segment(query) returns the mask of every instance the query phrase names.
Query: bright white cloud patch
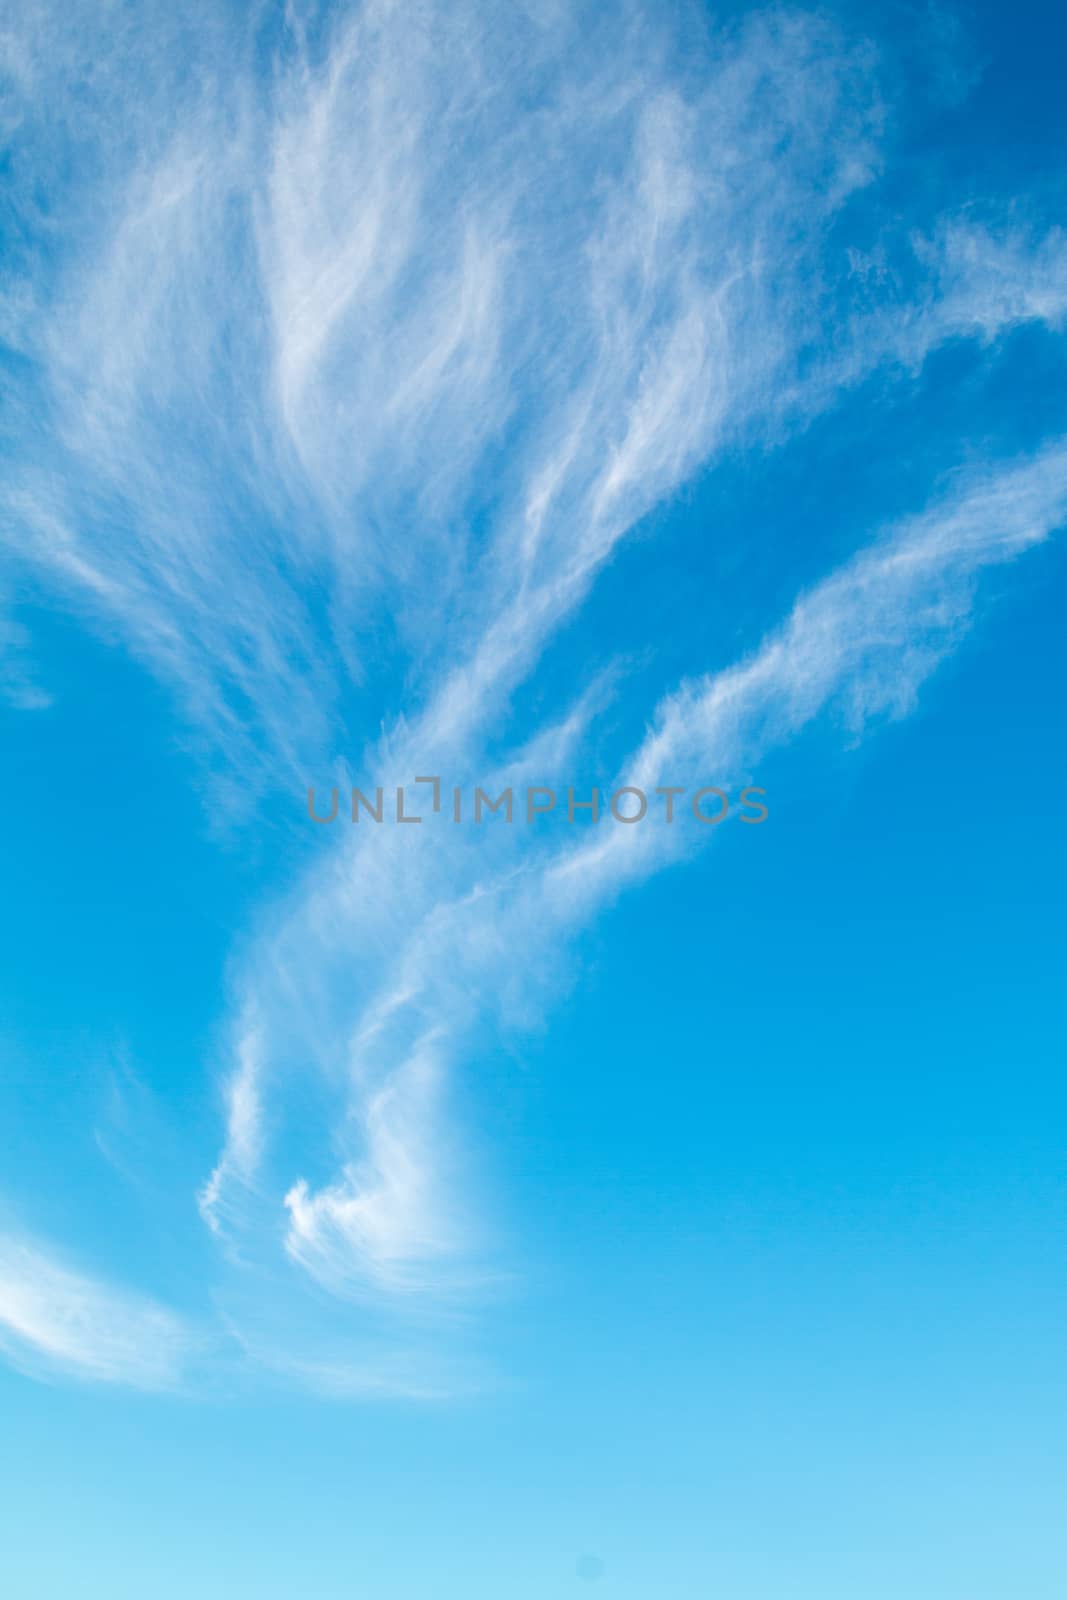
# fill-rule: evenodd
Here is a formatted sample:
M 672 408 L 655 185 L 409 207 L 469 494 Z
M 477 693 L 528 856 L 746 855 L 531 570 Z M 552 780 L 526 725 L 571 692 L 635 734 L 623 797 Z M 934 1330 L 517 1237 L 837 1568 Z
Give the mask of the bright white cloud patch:
M 34 1371 L 59 1371 L 85 1379 L 146 1389 L 171 1389 L 179 1381 L 192 1343 L 180 1319 L 147 1299 L 109 1286 L 66 1267 L 33 1245 L 9 1236 L 0 1236 L 0 1343 L 16 1363 Z

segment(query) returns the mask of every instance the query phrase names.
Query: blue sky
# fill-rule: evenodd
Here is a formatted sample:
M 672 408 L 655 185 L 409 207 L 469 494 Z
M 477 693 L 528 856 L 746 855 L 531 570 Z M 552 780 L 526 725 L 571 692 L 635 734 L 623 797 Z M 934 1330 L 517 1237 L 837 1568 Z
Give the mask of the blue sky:
M 0 653 L 2 972 L 0 991 L 0 1331 L 5 1591 L 22 1596 L 531 1600 L 587 1592 L 760 1600 L 1035 1599 L 1064 1593 L 1062 1030 L 1067 343 L 1062 15 L 1053 7 L 468 4 L 306 6 L 29 5 L 0 32 L 2 166 Z M 564 816 L 592 787 L 684 790 L 677 823 Z M 421 825 L 345 821 L 349 790 L 404 785 Z M 474 786 L 518 796 L 516 822 L 470 820 Z M 732 801 L 725 826 L 700 826 L 688 804 L 708 784 Z M 736 799 L 747 784 L 765 790 L 767 822 L 746 828 Z M 343 796 L 336 823 L 311 823 L 308 786 Z M 552 816 L 522 820 L 528 785 L 560 795 Z M 433 815 L 419 774 L 441 775 L 443 811 Z

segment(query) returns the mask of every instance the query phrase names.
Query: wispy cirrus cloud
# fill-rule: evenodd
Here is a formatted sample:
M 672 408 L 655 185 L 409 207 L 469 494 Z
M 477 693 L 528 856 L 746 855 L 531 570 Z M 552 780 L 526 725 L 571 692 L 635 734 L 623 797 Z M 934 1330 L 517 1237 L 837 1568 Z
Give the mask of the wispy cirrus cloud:
M 181 1318 L 144 1296 L 116 1288 L 61 1263 L 36 1243 L 10 1235 L 0 1235 L 0 1346 L 16 1364 L 39 1374 L 60 1373 L 87 1380 L 150 1390 L 171 1390 L 180 1383 L 195 1342 Z
M 30 644 L 30 630 L 0 610 L 0 697 L 11 707 L 22 710 L 44 710 L 52 703 L 51 695 L 37 681 L 27 658 Z
M 520 272 L 522 202 L 499 176 L 485 236 L 508 241 L 504 302 L 482 297 L 485 373 L 501 384 L 492 416 L 522 415 L 525 426 L 509 459 L 499 511 L 466 570 L 471 578 L 457 637 L 441 634 L 437 677 L 377 753 L 385 782 L 399 769 L 469 768 L 551 634 L 578 606 L 619 539 L 696 468 L 751 427 L 783 429 L 837 401 L 844 385 L 883 362 L 917 363 L 940 342 L 1061 315 L 1058 243 L 1005 240 L 998 261 L 956 221 L 917 251 L 921 289 L 902 309 L 897 285 L 891 314 L 859 304 L 850 348 L 837 364 L 798 366 L 818 313 L 825 228 L 850 193 L 876 170 L 879 109 L 863 52 L 827 49 L 830 37 L 806 18 L 760 18 L 711 52 L 712 86 L 689 98 L 666 78 L 658 95 L 647 93 L 651 66 L 612 56 L 610 94 L 594 72 L 576 133 L 578 152 L 598 139 L 604 175 L 574 234 L 542 223 L 534 269 Z M 474 1234 L 450 1216 L 441 1062 L 458 1018 L 530 1004 L 507 961 L 494 966 L 495 871 L 525 886 L 541 869 L 532 859 L 497 863 L 410 839 L 348 843 L 318 867 L 251 961 L 238 1013 L 227 1147 L 203 1197 L 209 1218 L 223 1214 L 230 1179 L 241 1188 L 258 1169 L 264 1086 L 312 1069 L 337 1093 L 339 1134 L 322 1129 L 325 1146 L 352 1148 L 333 1182 L 284 1185 L 290 1255 L 341 1293 L 445 1289 Z M 389 485 L 405 454 L 375 443 L 390 418 L 390 379 L 370 343 L 378 326 L 402 327 L 409 284 L 389 250 L 374 251 L 381 218 L 358 211 L 341 241 L 324 221 L 335 150 L 349 147 L 351 110 L 340 89 L 362 54 L 343 51 L 324 76 L 300 82 L 278 157 L 294 242 L 278 276 L 279 348 L 288 422 L 306 462 L 325 451 L 331 484 L 369 481 L 374 450 L 384 451 Z M 338 371 L 356 374 L 354 407 L 369 372 L 384 402 L 335 434 L 335 414 L 322 401 Z M 448 417 L 453 385 L 446 361 L 418 366 L 427 426 Z M 418 147 L 413 121 L 373 127 L 361 147 L 385 139 L 376 171 Z M 532 183 L 552 119 L 542 111 L 517 168 Z M 537 396 L 517 388 L 515 364 L 526 345 L 552 353 L 536 367 Z M 462 928 L 477 952 L 460 979 L 440 953 Z M 350 957 L 367 904 L 375 905 L 375 948 L 362 947 L 356 974 Z M 341 460 L 327 453 L 358 432 L 362 450 Z M 400 231 L 420 185 L 400 188 Z M 421 459 L 434 462 L 434 446 L 412 421 Z M 420 605 L 419 574 L 407 574 L 406 605 Z M 479 387 L 465 370 L 461 390 L 477 411 Z M 549 147 L 560 146 L 572 127 L 561 113 Z M 342 288 L 321 299 L 306 286 L 335 280 Z M 449 75 L 449 101 L 462 102 L 463 76 Z M 427 1002 L 425 973 L 436 964 L 443 974 Z M 567 149 L 587 192 L 589 166 Z M 247 1017 L 272 1019 L 250 1034 Z M 542 759 L 540 778 L 559 770 Z
M 367 783 L 438 771 L 496 786 L 570 779 L 607 694 L 602 661 L 590 660 L 591 691 L 516 726 L 511 701 L 632 530 L 731 449 L 788 439 L 877 369 L 920 370 L 929 352 L 956 338 L 989 342 L 1027 321 L 1059 329 L 1067 304 L 1063 237 L 958 209 L 933 225 L 903 230 L 892 213 L 866 253 L 841 242 L 850 204 L 878 182 L 893 104 L 875 49 L 818 15 L 768 8 L 722 28 L 691 12 L 625 4 L 583 17 L 565 7 L 452 4 L 403 11 L 372 0 L 360 6 L 208 11 L 194 29 L 163 8 L 114 7 L 112 48 L 98 51 L 94 9 L 39 7 L 10 39 L 8 112 L 20 236 L 1 317 L 15 359 L 0 533 L 6 571 L 33 579 L 128 648 L 169 686 L 223 799 L 295 790 L 344 748 Z M 536 1018 L 553 994 L 569 937 L 622 890 L 687 846 L 684 831 L 617 830 L 559 851 L 508 829 L 488 840 L 432 827 L 325 835 L 307 872 L 271 900 L 235 968 L 224 1089 L 225 1144 L 200 1196 L 202 1215 L 236 1251 L 232 1274 L 304 1273 L 335 1296 L 420 1315 L 492 1282 L 493 1241 L 452 1104 L 456 1066 L 484 1026 Z M 908 709 L 921 682 L 966 628 L 977 574 L 1045 537 L 1063 516 L 1064 449 L 1058 443 L 1027 464 L 992 467 L 885 534 L 807 594 L 751 658 L 650 705 L 651 732 L 623 769 L 629 782 L 739 771 L 831 709 L 853 728 Z M 109 1322 L 109 1301 L 40 1258 L 46 1301 L 19 1301 L 24 1324 L 59 1342 L 66 1305 L 106 1367 L 147 1308 Z M 286 1350 L 257 1334 L 242 1292 L 246 1348 L 349 1393 L 392 1383 L 390 1360 L 348 1370 L 330 1349 Z M 121 126 L 108 102 L 132 74 L 138 88 Z M 47 228 L 35 182 L 41 167 L 57 173 Z
M 389 847 L 392 835 L 363 834 L 290 910 L 274 949 L 312 951 L 311 966 L 320 976 L 330 959 L 316 929 L 350 950 L 366 908 L 361 889 L 385 858 L 398 867 L 389 899 L 397 905 L 395 954 L 385 962 L 381 989 L 364 1000 L 340 982 L 313 996 L 320 1023 L 325 1002 L 336 1029 L 335 1050 L 323 1058 L 309 1040 L 308 1062 L 348 1057 L 348 1085 L 339 1091 L 338 1119 L 347 1120 L 365 1154 L 316 1191 L 300 1179 L 287 1194 L 289 1252 L 316 1277 L 341 1293 L 445 1292 L 470 1279 L 477 1231 L 449 1228 L 456 1168 L 447 1153 L 454 1134 L 438 1120 L 441 1071 L 458 1059 L 487 1013 L 506 1025 L 535 1012 L 574 935 L 620 892 L 708 838 L 706 829 L 604 826 L 565 848 L 535 845 L 523 829 L 498 830 L 499 861 L 483 835 L 465 852 L 438 829 L 418 842 L 439 868 L 421 882 L 405 838 L 403 873 Z M 710 770 L 721 783 L 745 782 L 759 758 L 787 743 L 822 712 L 835 711 L 847 738 L 858 738 L 871 723 L 908 714 L 921 686 L 969 627 L 978 579 L 985 568 L 1014 560 L 1067 521 L 1067 446 L 1058 442 L 1032 461 L 1005 465 L 957 484 L 939 503 L 897 525 L 798 600 L 788 619 L 746 660 L 709 678 L 683 685 L 657 708 L 650 733 L 616 778 L 649 794 L 664 780 L 696 788 Z M 490 792 L 518 779 L 515 769 L 495 773 Z M 248 981 L 263 994 L 266 972 L 253 970 Z M 291 982 L 300 982 L 295 961 L 281 957 Z M 302 1009 L 292 990 L 283 1001 L 286 1011 Z
M 431 645 L 460 657 L 481 637 L 468 677 L 474 694 L 502 693 L 551 624 L 575 606 L 618 537 L 767 400 L 795 354 L 798 324 L 811 315 L 823 225 L 873 169 L 877 112 L 863 56 L 811 17 L 758 16 L 705 47 L 709 77 L 699 89 L 680 85 L 671 30 L 628 6 L 590 27 L 467 6 L 427 9 L 413 37 L 385 4 L 336 13 L 323 34 L 293 9 L 265 78 L 252 70 L 252 33 L 219 15 L 201 41 L 177 31 L 171 46 L 196 68 L 176 75 L 158 44 L 146 52 L 133 127 L 120 133 L 95 105 L 128 62 L 125 48 L 94 62 L 93 94 L 76 134 L 92 155 L 99 209 L 70 202 L 52 252 L 29 252 L 11 294 L 38 280 L 18 335 L 31 386 L 12 441 L 17 464 L 3 508 L 7 544 L 77 606 L 120 634 L 179 694 L 188 722 L 250 780 L 276 781 L 337 738 L 340 687 L 369 670 L 383 613 L 417 670 Z M 25 181 L 14 193 L 32 223 L 34 158 L 55 160 L 74 130 L 32 114 L 35 99 L 62 96 L 78 73 L 79 12 L 52 60 L 58 17 L 46 7 L 20 45 Z
M 878 718 L 901 718 L 913 710 L 921 684 L 961 641 L 971 622 L 977 582 L 985 568 L 1009 562 L 1050 537 L 1067 522 L 1067 443 L 1058 440 L 1033 460 L 997 466 L 959 484 L 938 503 L 894 527 L 797 601 L 786 622 L 766 639 L 752 657 L 716 675 L 683 685 L 658 707 L 652 730 L 619 781 L 652 788 L 658 773 L 668 770 L 696 775 L 709 764 L 729 782 L 743 775 L 767 752 L 789 742 L 823 711 L 835 711 L 847 736 L 857 738 Z M 562 893 L 560 907 L 584 904 L 590 907 L 658 864 L 657 835 L 617 831 L 562 858 L 547 876 L 551 894 Z

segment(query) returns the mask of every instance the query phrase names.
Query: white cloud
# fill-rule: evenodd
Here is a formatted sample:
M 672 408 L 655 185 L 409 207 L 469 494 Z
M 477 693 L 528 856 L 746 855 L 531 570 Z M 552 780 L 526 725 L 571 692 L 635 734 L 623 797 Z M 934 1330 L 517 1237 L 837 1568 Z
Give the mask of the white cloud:
M 658 708 L 652 730 L 618 780 L 651 790 L 666 771 L 679 783 L 713 770 L 719 782 L 736 782 L 768 751 L 789 741 L 821 712 L 836 709 L 849 736 L 857 738 L 874 718 L 901 718 L 913 709 L 919 687 L 969 627 L 977 578 L 985 567 L 1010 561 L 1060 528 L 1067 519 L 1067 442 L 1059 441 L 1031 461 L 993 468 L 959 485 L 939 503 L 899 524 L 800 599 L 783 626 L 768 637 L 751 658 L 717 675 L 684 685 Z M 608 831 L 600 840 L 566 853 L 547 876 L 546 897 L 560 916 L 585 915 L 624 882 L 642 876 L 658 864 L 664 836 L 661 830 Z
M 38 6 L 10 42 L 13 196 L 29 244 L 14 261 L 0 316 L 22 359 L 4 444 L 14 466 L 0 500 L 0 553 L 16 579 L 28 573 L 131 650 L 172 689 L 224 794 L 297 789 L 339 749 L 387 783 L 429 770 L 494 786 L 564 777 L 600 703 L 594 690 L 560 720 L 511 735 L 508 702 L 634 526 L 727 448 L 804 425 L 880 364 L 919 368 L 931 349 L 957 336 L 988 341 L 1028 320 L 1060 327 L 1067 298 L 1063 238 L 958 215 L 916 240 L 848 253 L 833 232 L 851 198 L 876 178 L 882 158 L 882 95 L 874 53 L 821 18 L 772 10 L 725 28 L 658 8 L 464 4 L 403 8 L 371 0 L 324 29 L 292 3 L 263 70 L 263 35 L 229 9 L 114 6 L 112 49 L 100 51 L 96 8 Z M 487 842 L 426 827 L 331 835 L 307 876 L 274 904 L 238 968 L 225 1083 L 226 1145 L 200 1196 L 206 1220 L 262 1257 L 277 1249 L 338 1294 L 419 1303 L 481 1280 L 478 1186 L 449 1109 L 452 1064 L 487 1015 L 518 1023 L 536 1016 L 559 974 L 552 947 L 682 838 L 646 828 L 612 832 L 550 857 L 509 829 Z M 1045 534 L 1060 514 L 1063 458 L 1058 446 L 1030 465 L 990 474 L 889 535 L 809 594 L 753 659 L 667 699 L 629 777 L 747 765 L 833 704 L 857 731 L 875 714 L 899 714 L 966 624 L 975 574 Z M 138 1311 L 51 1267 L 44 1301 L 20 1299 L 23 1321 L 58 1342 L 71 1319 L 116 1371 Z M 43 227 L 36 172 L 72 172 Z M 825 350 L 828 305 L 842 336 Z
M 35 1245 L 8 1235 L 0 1235 L 0 1345 L 15 1363 L 35 1373 L 60 1372 L 83 1379 L 153 1390 L 174 1388 L 180 1380 L 193 1343 L 181 1319 L 146 1298 L 110 1286 L 67 1267 Z
M 823 288 L 848 268 L 826 249 L 829 223 L 877 170 L 882 113 L 872 52 L 814 16 L 769 12 L 686 40 L 702 71 L 684 80 L 673 56 L 679 22 L 630 8 L 592 23 L 461 4 L 426 9 L 414 34 L 386 4 L 346 10 L 321 38 L 294 6 L 269 75 L 256 74 L 244 26 L 210 7 L 193 30 L 161 8 L 115 8 L 112 51 L 100 54 L 94 13 L 43 6 L 11 36 L 14 200 L 30 242 L 42 237 L 36 172 L 70 164 L 78 189 L 55 197 L 48 250 L 14 257 L 8 277 L 25 365 L 7 429 L 14 467 L 0 505 L 0 544 L 16 577 L 29 565 L 62 598 L 126 641 L 175 691 L 227 800 L 291 783 L 351 734 L 340 707 L 381 657 L 387 615 L 391 682 L 407 679 L 455 741 L 485 723 L 629 529 L 726 443 L 833 405 L 843 383 L 887 359 L 917 363 L 933 343 L 1063 314 L 1063 244 L 955 221 L 920 249 L 925 279 L 887 315 L 850 319 L 850 345 L 829 365 L 797 364 L 824 312 Z M 77 127 L 64 116 L 72 79 L 80 83 Z M 433 657 L 457 668 L 443 686 L 427 665 Z M 120 81 L 129 119 L 111 116 Z M 398 697 L 386 716 L 411 714 Z
M 328 1286 L 344 1289 L 347 1281 L 369 1279 L 372 1286 L 392 1293 L 417 1292 L 433 1285 L 435 1262 L 455 1255 L 469 1240 L 458 1233 L 451 1215 L 452 1201 L 440 1184 L 443 1140 L 435 1113 L 441 1073 L 432 1036 L 418 1041 L 410 1056 L 360 1104 L 361 1132 L 366 1154 L 361 1161 L 347 1164 L 336 1182 L 312 1195 L 306 1182 L 300 1179 L 284 1198 L 290 1218 L 287 1246 L 292 1257 Z
M 12 274 L 13 292 L 37 284 L 20 337 L 28 377 L 13 436 L 15 468 L 0 513 L 0 538 L 69 601 L 124 638 L 172 686 L 208 750 L 221 750 L 248 788 L 287 782 L 339 735 L 338 698 L 363 669 L 383 612 L 417 668 L 430 641 L 455 660 L 480 636 L 466 697 L 503 693 L 555 622 L 575 606 L 616 540 L 767 398 L 791 357 L 824 222 L 872 168 L 872 108 L 861 61 L 820 21 L 759 17 L 708 46 L 705 82 L 683 95 L 668 64 L 669 29 L 648 17 L 549 30 L 463 3 L 426 11 L 414 35 L 391 7 L 371 3 L 342 16 L 322 53 L 295 26 L 267 80 L 249 71 L 241 28 L 214 14 L 202 41 L 151 13 L 131 126 L 115 128 L 109 75 L 129 73 L 140 20 L 129 10 L 113 58 L 98 54 L 95 28 L 77 10 L 65 30 L 47 6 L 20 46 L 26 70 L 14 193 L 33 239 L 36 168 L 73 142 L 98 204 L 67 204 L 53 248 Z M 94 76 L 76 130 L 35 108 L 61 102 L 80 47 L 91 53 Z
M 477 1229 L 470 1220 L 472 1186 L 457 1177 L 456 1132 L 438 1114 L 443 1072 L 474 1040 L 481 1017 L 519 1024 L 536 1016 L 559 976 L 570 938 L 623 890 L 707 836 L 681 826 L 617 827 L 608 822 L 560 850 L 538 849 L 522 826 L 456 838 L 429 821 L 413 839 L 402 827 L 355 837 L 298 893 L 245 980 L 260 1005 L 269 1005 L 270 973 L 283 966 L 290 980 L 273 1037 L 285 1038 L 295 1012 L 314 1019 L 301 1060 L 335 1085 L 335 1121 L 356 1150 L 337 1177 L 316 1189 L 301 1179 L 287 1193 L 289 1253 L 337 1292 L 445 1294 L 476 1280 Z M 1059 443 L 1029 462 L 1001 467 L 956 485 L 936 506 L 900 523 L 797 601 L 789 617 L 750 658 L 712 677 L 684 685 L 658 708 L 651 732 L 617 778 L 651 793 L 658 784 L 740 783 L 768 751 L 786 743 L 822 712 L 836 709 L 847 737 L 856 738 L 873 719 L 906 715 L 922 683 L 968 627 L 978 575 L 1042 541 L 1067 518 L 1067 445 Z M 487 782 L 489 791 L 564 774 L 573 746 L 565 736 Z M 351 961 L 368 905 L 373 905 L 377 949 Z M 417 731 L 409 747 L 389 754 L 409 766 L 419 749 Z M 269 1184 L 256 1219 L 269 1228 Z M 332 1037 L 324 1050 L 313 1029 L 326 1026 Z

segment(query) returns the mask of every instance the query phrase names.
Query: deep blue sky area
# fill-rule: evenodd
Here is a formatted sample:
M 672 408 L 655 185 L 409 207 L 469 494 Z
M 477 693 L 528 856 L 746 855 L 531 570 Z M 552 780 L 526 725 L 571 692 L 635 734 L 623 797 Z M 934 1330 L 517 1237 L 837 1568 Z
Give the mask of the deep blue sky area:
M 1032 4 L 725 5 L 377 4 L 60 7 L 47 0 L 15 21 L 1 48 L 0 369 L 7 399 L 0 434 L 0 1591 L 16 1600 L 559 1600 L 592 1589 L 610 1600 L 1059 1600 L 1065 1591 L 1065 1133 L 1067 326 L 1062 8 Z M 673 826 L 655 797 L 638 825 L 611 819 L 614 789 L 682 789 Z M 515 819 L 471 820 L 473 787 L 514 791 Z M 726 825 L 702 828 L 689 801 L 706 784 L 727 792 Z M 348 821 L 351 786 L 384 791 L 383 821 Z M 744 826 L 737 799 L 746 784 L 765 790 L 766 822 Z M 527 785 L 553 789 L 555 812 L 526 821 Z M 565 816 L 596 785 L 603 814 Z M 396 785 L 423 822 L 396 821 Z

